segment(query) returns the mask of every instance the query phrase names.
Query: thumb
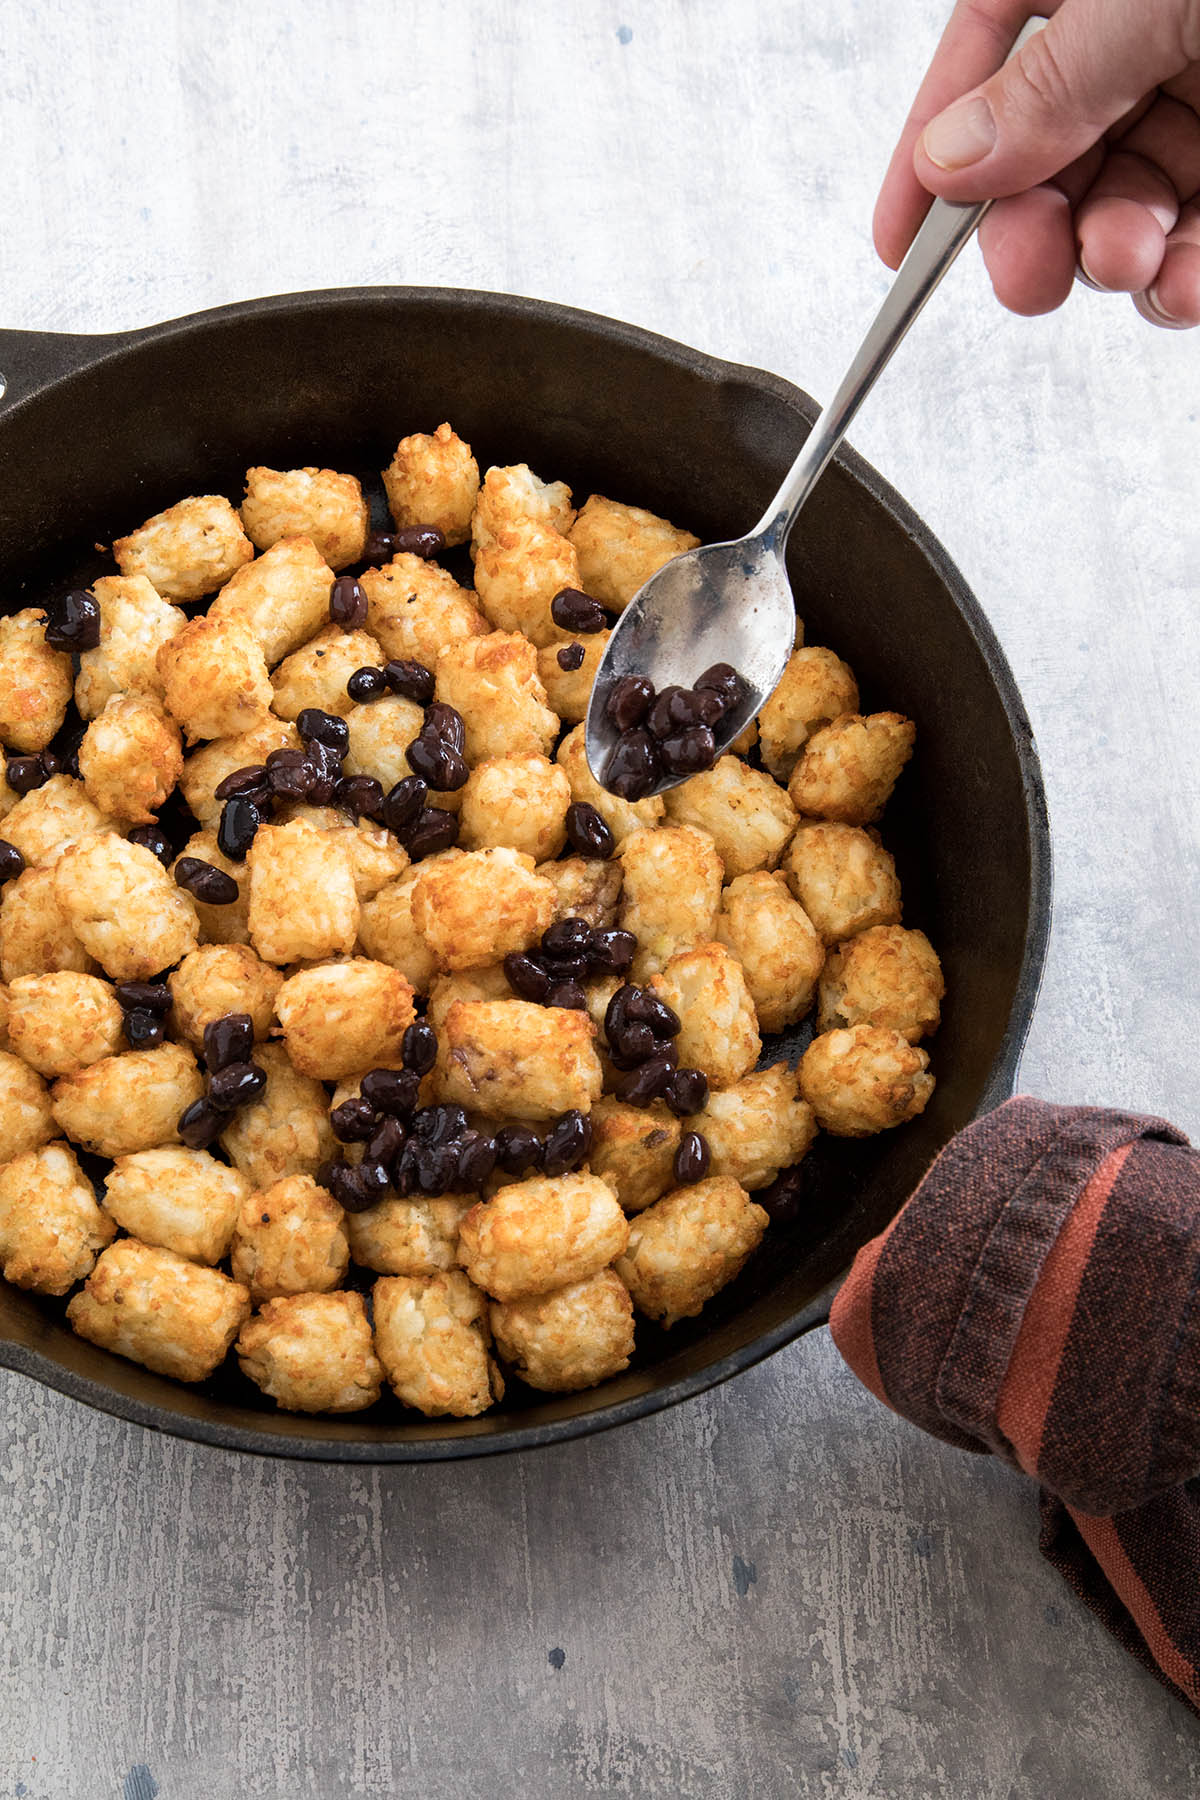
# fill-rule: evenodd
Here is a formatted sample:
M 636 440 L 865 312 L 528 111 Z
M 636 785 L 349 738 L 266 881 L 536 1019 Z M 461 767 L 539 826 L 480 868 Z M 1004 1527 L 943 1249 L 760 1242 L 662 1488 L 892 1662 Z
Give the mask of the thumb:
M 925 187 L 950 199 L 968 201 L 1021 193 L 1053 176 L 1095 144 L 1105 131 L 1161 83 L 1178 74 L 1200 55 L 1200 7 L 1192 0 L 1064 0 L 1049 22 L 993 77 L 953 103 L 927 124 L 914 153 L 914 172 Z

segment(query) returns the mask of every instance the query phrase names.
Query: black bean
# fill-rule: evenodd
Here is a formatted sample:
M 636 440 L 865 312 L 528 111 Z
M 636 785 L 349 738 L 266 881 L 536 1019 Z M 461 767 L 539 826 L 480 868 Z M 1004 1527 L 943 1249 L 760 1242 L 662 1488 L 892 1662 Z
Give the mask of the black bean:
M 346 719 L 316 707 L 302 709 L 297 718 L 297 729 L 301 738 L 306 744 L 317 742 L 344 755 L 349 747 L 349 729 Z
M 589 972 L 588 958 L 582 954 L 574 956 L 551 956 L 543 952 L 538 958 L 552 983 L 560 981 L 583 981 Z
M 384 675 L 390 691 L 426 708 L 433 700 L 435 689 L 435 677 L 430 669 L 418 661 L 410 659 L 394 659 L 384 666 Z
M 226 801 L 221 813 L 217 835 L 217 847 L 231 861 L 243 861 L 265 816 L 263 811 L 248 795 L 236 795 Z
M 435 792 L 454 792 L 465 785 L 469 772 L 466 762 L 451 744 L 423 730 L 408 747 L 406 754 L 410 768 Z
M 408 1117 L 418 1102 L 419 1078 L 413 1071 L 376 1068 L 365 1075 L 360 1082 L 361 1094 L 378 1112 L 403 1118 Z
M 647 731 L 635 728 L 622 734 L 612 749 L 605 770 L 603 784 L 610 792 L 627 801 L 634 802 L 648 795 L 661 776 L 655 742 Z
M 645 677 L 629 675 L 618 679 L 609 690 L 605 702 L 605 714 L 621 733 L 636 726 L 643 720 L 655 697 L 654 685 Z
M 578 981 L 571 979 L 558 981 L 552 985 L 546 996 L 544 1004 L 549 1007 L 555 1007 L 574 1010 L 586 1010 L 587 1003 L 584 989 Z
M 685 1067 L 677 1069 L 663 1096 L 670 1110 L 678 1117 L 684 1117 L 700 1112 L 707 1104 L 709 1085 L 706 1075 L 699 1069 Z
M 430 1144 L 445 1144 L 462 1135 L 468 1128 L 465 1111 L 460 1107 L 446 1104 L 430 1106 L 418 1110 L 413 1117 L 411 1127 L 412 1135 L 422 1142 Z
M 637 946 L 636 938 L 632 933 L 618 929 L 597 929 L 592 932 L 587 949 L 587 959 L 590 970 L 599 974 L 624 974 L 631 965 Z
M 590 635 L 602 631 L 608 625 L 608 618 L 605 610 L 601 604 L 581 590 L 572 588 L 564 588 L 555 595 L 551 603 L 551 616 L 555 624 L 565 631 L 581 635 Z
M 399 1119 L 390 1116 L 377 1123 L 377 1127 L 367 1141 L 364 1156 L 365 1161 L 381 1163 L 392 1170 L 407 1138 L 406 1129 Z
M 366 591 L 354 576 L 342 575 L 334 580 L 330 592 L 328 606 L 330 621 L 348 631 L 358 630 L 366 623 L 368 611 Z
M 83 722 L 72 725 L 66 725 L 60 729 L 58 751 L 62 770 L 74 779 L 81 779 L 78 761 L 78 753 L 87 728 Z
M 456 1185 L 465 1190 L 481 1188 L 496 1166 L 497 1158 L 497 1147 L 493 1137 L 476 1131 L 468 1131 L 458 1140 L 456 1153 L 457 1159 L 455 1178 Z
M 427 807 L 422 812 L 414 825 L 409 827 L 402 840 L 412 862 L 417 862 L 425 857 L 451 848 L 457 841 L 459 833 L 459 821 L 456 815 L 435 807 Z
M 454 707 L 435 701 L 427 707 L 422 730 L 423 734 L 431 735 L 443 741 L 461 755 L 465 746 L 465 725 L 462 716 Z
M 225 777 L 214 790 L 214 798 L 224 801 L 240 795 L 261 796 L 265 799 L 269 791 L 268 772 L 264 764 L 246 766 Z
M 255 1038 L 253 1020 L 249 1014 L 238 1012 L 230 1012 L 206 1023 L 203 1034 L 203 1051 L 205 1064 L 211 1074 L 232 1065 L 249 1063 L 253 1053 Z
M 698 1132 L 687 1132 L 682 1135 L 675 1154 L 673 1166 L 675 1181 L 681 1185 L 688 1185 L 702 1180 L 708 1173 L 711 1163 L 711 1153 L 707 1140 Z
M 176 1127 L 182 1143 L 188 1147 L 200 1149 L 206 1148 L 213 1143 L 225 1127 L 227 1120 L 214 1108 L 206 1097 L 202 1097 L 189 1105 L 180 1116 Z
M 576 915 L 555 920 L 542 935 L 541 948 L 551 956 L 576 956 L 586 951 L 591 941 L 592 928 L 588 920 Z
M 174 859 L 174 851 L 170 841 L 157 825 L 147 824 L 136 828 L 128 833 L 128 841 L 148 849 L 164 866 L 169 867 Z
M 365 1156 L 358 1166 L 358 1185 L 377 1200 L 383 1196 L 391 1185 L 390 1170 L 386 1163 Z
M 46 643 L 52 648 L 64 652 L 84 651 L 96 648 L 100 641 L 101 616 L 99 604 L 91 593 L 83 590 L 72 590 L 47 605 Z
M 626 1020 L 626 1012 L 630 1000 L 639 990 L 632 984 L 627 983 L 616 989 L 607 1003 L 604 1020 L 604 1032 L 607 1039 L 611 1042 L 615 1034 L 619 1033 Z
M 695 689 L 713 691 L 722 702 L 722 708 L 725 713 L 745 696 L 746 684 L 738 672 L 729 663 L 717 663 L 705 670 L 693 683 Z
M 0 839 L 0 883 L 7 882 L 20 874 L 25 866 L 25 859 L 22 853 L 17 847 L 7 840 Z
M 651 708 L 645 722 L 652 736 L 661 741 L 675 736 L 693 726 L 711 726 L 720 718 L 724 709 L 718 695 L 708 690 L 695 691 L 678 686 L 670 686 L 661 692 Z
M 626 1015 L 632 1022 L 648 1024 L 659 1038 L 669 1038 L 678 1035 L 681 1028 L 681 1022 L 677 1013 L 651 989 L 638 988 L 626 1003 Z
M 546 1135 L 543 1156 L 543 1169 L 547 1176 L 558 1176 L 576 1168 L 586 1159 L 591 1149 L 593 1132 L 590 1119 L 581 1111 L 573 1109 L 560 1116 Z
M 41 786 L 47 778 L 41 757 L 37 755 L 21 755 L 8 757 L 5 771 L 8 787 L 17 793 L 23 795 Z
M 498 1164 L 507 1174 L 520 1175 L 540 1165 L 543 1144 L 536 1133 L 523 1125 L 505 1126 L 495 1134 L 495 1143 Z
M 566 817 L 566 831 L 571 846 L 579 855 L 600 860 L 609 860 L 615 851 L 615 838 L 610 828 L 600 813 L 588 803 L 576 802 L 569 806 Z
M 438 527 L 430 525 L 415 525 L 397 529 L 393 535 L 394 554 L 404 553 L 417 555 L 424 560 L 431 560 L 446 548 L 445 536 Z
M 373 1137 L 379 1125 L 379 1120 L 374 1106 L 367 1100 L 359 1096 L 351 1096 L 330 1111 L 330 1125 L 335 1136 L 342 1142 L 365 1142 Z
M 359 1168 L 339 1159 L 322 1165 L 319 1175 L 322 1183 L 346 1212 L 355 1213 L 364 1211 L 378 1203 L 379 1196 L 368 1187 L 360 1178 Z
M 312 805 L 325 805 L 331 800 L 337 784 L 342 778 L 342 757 L 339 751 L 315 741 L 307 746 L 306 759 L 312 770 L 307 797 Z
M 585 657 L 584 645 L 577 643 L 572 643 L 557 650 L 556 659 L 559 667 L 565 672 L 573 672 L 582 667 Z
M 407 1197 L 417 1190 L 417 1168 L 418 1145 L 409 1137 L 401 1148 L 392 1165 L 392 1183 L 395 1193 L 401 1197 Z
M 401 1058 L 405 1069 L 420 1077 L 428 1073 L 435 1064 L 437 1052 L 437 1038 L 433 1026 L 424 1020 L 417 1020 L 405 1030 L 401 1045 Z
M 371 564 L 379 564 L 390 560 L 394 553 L 394 536 L 392 532 L 384 530 L 374 530 L 369 533 L 364 546 L 364 560 Z
M 377 779 L 364 775 L 340 778 L 335 785 L 332 796 L 333 804 L 357 817 L 365 817 L 376 823 L 383 822 L 384 795 L 381 784 Z
M 553 984 L 539 961 L 525 952 L 511 952 L 503 958 L 503 968 L 510 985 L 521 998 L 534 1003 L 544 1002 Z
M 660 743 L 659 752 L 662 765 L 668 775 L 681 776 L 693 774 L 712 767 L 716 759 L 716 745 L 713 731 L 707 726 L 698 725 L 690 727 Z
M 373 666 L 364 666 L 353 672 L 348 679 L 346 686 L 349 697 L 357 703 L 365 703 L 376 700 L 386 692 L 388 684 L 381 669 Z
M 45 749 L 39 753 L 38 759 L 41 766 L 44 780 L 48 780 L 53 776 L 62 772 L 62 762 L 59 756 L 51 749 Z
M 306 799 L 315 780 L 316 771 L 304 752 L 290 749 L 281 749 L 270 753 L 266 759 L 267 778 L 270 791 L 281 799 Z
M 147 1009 L 135 1008 L 124 1013 L 122 1021 L 123 1034 L 132 1048 L 138 1050 L 155 1048 L 164 1042 L 166 1037 L 166 1027 L 164 1017 Z
M 129 981 L 116 984 L 114 992 L 123 1010 L 143 1010 L 164 1014 L 170 1011 L 172 1004 L 171 990 L 166 982 Z
M 626 1018 L 608 1039 L 610 1056 L 616 1067 L 623 1072 L 627 1072 L 639 1066 L 659 1051 L 660 1041 L 647 1024 L 630 1022 Z
M 209 1078 L 208 1097 L 211 1105 L 221 1112 L 230 1112 L 255 1100 L 266 1086 L 267 1076 L 261 1067 L 250 1062 L 229 1063 Z
M 793 1225 L 801 1213 L 803 1196 L 803 1173 L 801 1168 L 792 1168 L 783 1171 L 765 1188 L 755 1191 L 754 1200 L 765 1209 L 774 1225 L 781 1226 Z
M 410 776 L 396 783 L 385 796 L 383 807 L 383 821 L 388 829 L 399 835 L 416 823 L 426 804 L 428 790 L 425 782 L 417 777 Z
M 458 1147 L 453 1141 L 442 1144 L 419 1143 L 414 1151 L 417 1186 L 422 1193 L 433 1195 L 444 1193 L 451 1190 L 457 1177 Z
M 670 1083 L 675 1067 L 673 1051 L 665 1051 L 649 1059 L 628 1075 L 623 1076 L 617 1087 L 618 1096 L 627 1104 L 637 1107 L 646 1107 L 663 1094 Z
M 211 864 L 195 857 L 182 856 L 174 864 L 174 876 L 176 884 L 188 891 L 198 900 L 208 905 L 229 905 L 237 901 L 240 891 L 237 881 Z

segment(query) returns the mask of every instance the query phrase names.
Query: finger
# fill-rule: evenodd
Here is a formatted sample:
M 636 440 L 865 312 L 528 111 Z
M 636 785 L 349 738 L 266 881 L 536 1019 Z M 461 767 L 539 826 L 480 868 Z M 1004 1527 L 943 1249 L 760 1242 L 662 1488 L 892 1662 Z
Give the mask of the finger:
M 914 167 L 918 179 L 933 191 L 960 202 L 1018 193 L 1047 179 L 1079 155 L 1158 84 L 1181 74 L 1200 47 L 1187 43 L 1186 18 L 1197 10 L 1191 0 L 1148 6 L 1129 5 L 1128 0 L 1064 0 L 1052 18 L 996 75 L 929 122 L 915 148 Z
M 1059 189 L 1046 185 L 995 203 L 986 215 L 979 230 L 981 248 L 997 298 L 1009 311 L 1028 316 L 1046 313 L 1059 307 L 1070 293 L 1075 275 L 1075 242 L 1069 201 Z
M 1140 313 L 1152 323 L 1171 329 L 1184 329 L 1200 325 L 1200 202 L 1193 202 L 1182 209 L 1178 224 L 1168 239 L 1157 278 L 1145 293 L 1135 296 L 1135 305 Z
M 1114 148 L 1125 153 L 1134 154 L 1159 171 L 1171 187 L 1177 200 L 1186 200 L 1200 191 L 1200 117 L 1190 104 L 1166 95 L 1159 95 L 1144 116 L 1121 136 Z M 1199 73 L 1196 87 L 1200 89 Z
M 931 194 L 918 180 L 913 167 L 913 151 L 927 122 L 962 94 L 977 85 L 1001 65 L 1031 9 L 1027 0 L 959 0 L 919 89 L 890 162 L 876 205 L 873 224 L 874 242 L 881 258 L 892 268 L 898 267 L 931 203 Z
M 1121 149 L 1109 155 L 1095 183 L 1078 208 L 1074 224 L 1080 267 L 1093 286 L 1103 290 L 1136 293 L 1149 287 L 1160 270 L 1167 235 L 1177 221 L 1179 206 L 1176 190 L 1159 168 Z

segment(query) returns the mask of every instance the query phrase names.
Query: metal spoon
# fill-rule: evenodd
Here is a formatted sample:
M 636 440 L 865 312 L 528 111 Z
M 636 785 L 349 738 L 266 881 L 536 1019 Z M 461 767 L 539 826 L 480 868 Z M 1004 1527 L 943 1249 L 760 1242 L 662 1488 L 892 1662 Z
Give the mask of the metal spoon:
M 658 691 L 670 683 L 688 687 L 714 662 L 730 663 L 745 680 L 746 696 L 714 726 L 717 755 L 724 753 L 768 699 L 780 679 L 793 648 L 796 616 L 784 559 L 788 536 L 799 512 L 840 443 L 858 409 L 924 305 L 978 225 L 991 203 L 957 204 L 935 199 L 878 313 L 834 397 L 814 423 L 802 449 L 759 523 L 742 539 L 698 547 L 671 560 L 644 584 L 619 618 L 598 668 L 586 717 L 585 746 L 590 771 L 600 782 L 619 733 L 605 714 L 605 699 L 615 681 L 626 675 L 649 676 Z M 1013 54 L 1045 21 L 1032 19 L 1014 44 Z M 663 777 L 649 792 L 662 793 L 688 777 Z

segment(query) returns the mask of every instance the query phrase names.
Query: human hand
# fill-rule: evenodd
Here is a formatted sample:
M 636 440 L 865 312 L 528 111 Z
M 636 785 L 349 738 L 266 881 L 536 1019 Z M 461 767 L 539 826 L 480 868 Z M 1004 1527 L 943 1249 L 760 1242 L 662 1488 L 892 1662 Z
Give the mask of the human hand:
M 995 71 L 1034 8 L 1025 0 L 958 0 L 896 147 L 876 205 L 873 231 L 878 252 L 889 266 L 897 268 L 929 205 L 931 192 L 957 202 L 1000 197 L 985 217 L 978 235 L 996 295 L 1013 312 L 1038 315 L 1064 302 L 1077 272 L 1096 289 L 1131 293 L 1139 313 L 1154 324 L 1180 330 L 1200 323 L 1200 0 L 1042 0 L 1052 19 L 1007 64 Z

